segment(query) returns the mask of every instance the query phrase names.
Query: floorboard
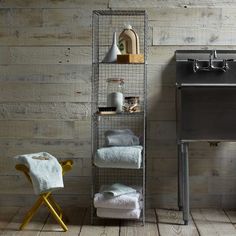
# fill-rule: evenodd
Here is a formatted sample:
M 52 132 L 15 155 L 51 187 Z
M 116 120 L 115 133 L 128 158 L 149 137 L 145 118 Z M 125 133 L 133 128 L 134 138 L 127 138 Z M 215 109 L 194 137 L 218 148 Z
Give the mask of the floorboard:
M 236 236 L 236 230 L 232 223 L 230 221 L 226 214 L 225 214 L 223 210 L 217 209 L 193 209 L 191 212 L 195 223 L 199 231 L 201 236 L 211 236 L 215 235 L 220 236 L 224 236 L 228 235 L 232 236 Z
M 15 215 L 16 215 L 20 208 L 18 207 L 0 207 L 0 233 L 2 233 L 6 227 Z
M 86 210 L 85 208 L 71 207 L 69 208 L 65 208 L 64 214 L 65 214 L 68 219 L 68 222 L 65 221 L 66 225 L 68 225 L 68 231 L 64 232 L 63 230 L 53 217 L 51 214 L 47 221 L 40 233 L 39 235 L 42 236 L 78 236 L 81 230 Z
M 188 226 L 183 225 L 182 214 L 182 212 L 177 211 L 173 210 L 157 209 L 156 211 L 157 215 L 159 231 L 160 232 L 160 236 L 199 236 L 198 230 L 197 229 L 194 223 L 191 218 L 190 218 Z
M 19 228 L 22 222 L 24 217 L 28 210 L 29 209 L 23 208 L 21 208 L 17 213 L 9 222 L 6 226 L 2 233 L 0 235 L 5 236 L 39 236 L 40 232 L 42 229 L 45 223 L 48 216 L 48 210 L 43 207 L 40 208 L 38 212 L 37 212 L 29 223 L 25 228 L 24 230 L 19 230 Z
M 80 233 L 79 236 L 119 236 L 119 221 L 114 221 L 103 219 L 101 221 L 99 225 L 91 225 L 91 221 L 90 219 L 91 213 L 89 209 L 88 209 L 86 213 L 85 219 Z
M 146 211 L 146 222 L 144 226 L 139 222 L 135 221 L 123 221 L 120 228 L 120 236 L 159 236 L 157 225 L 156 217 L 154 209 L 149 209 L 147 210 Z
M 228 210 L 226 211 L 218 209 L 192 209 L 189 224 L 188 226 L 183 225 L 182 216 L 182 212 L 174 210 L 158 209 L 150 209 L 146 210 L 146 222 L 143 227 L 140 221 L 122 220 L 118 220 L 100 219 L 96 225 L 91 225 L 90 218 L 90 210 L 88 209 L 75 207 L 67 207 L 64 209 L 69 221 L 67 222 L 68 230 L 67 232 L 63 232 L 61 228 L 54 219 L 49 214 L 47 208 L 43 207 L 36 214 L 23 231 L 19 231 L 19 227 L 28 209 L 16 207 L 0 207 L 0 235 L 3 236 L 102 236 L 174 236 L 236 236 L 236 211 Z

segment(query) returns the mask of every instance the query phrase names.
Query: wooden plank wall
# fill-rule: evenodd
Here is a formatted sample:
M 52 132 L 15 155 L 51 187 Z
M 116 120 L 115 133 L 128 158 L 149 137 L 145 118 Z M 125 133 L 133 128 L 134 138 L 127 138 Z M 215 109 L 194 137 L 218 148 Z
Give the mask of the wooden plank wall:
M 17 154 L 41 151 L 47 151 L 62 159 L 73 159 L 75 163 L 74 169 L 65 179 L 65 189 L 57 193 L 57 199 L 65 205 L 89 206 L 91 173 L 90 110 L 91 80 L 91 14 L 93 9 L 146 9 L 149 16 L 148 92 L 147 175 L 147 205 L 153 207 L 176 207 L 177 191 L 177 161 L 175 115 L 175 69 L 174 52 L 178 49 L 236 49 L 236 2 L 232 0 L 191 0 L 187 1 L 181 0 L 148 0 L 144 1 L 130 0 L 33 0 L 0 0 L 0 156 L 0 205 L 27 205 L 33 202 L 33 193 L 31 188 L 23 177 L 14 170 L 14 162 L 12 157 Z M 207 143 L 190 145 L 190 163 L 191 207 L 219 207 L 234 208 L 236 204 L 236 145 L 231 143 L 221 144 L 215 148 L 211 148 Z

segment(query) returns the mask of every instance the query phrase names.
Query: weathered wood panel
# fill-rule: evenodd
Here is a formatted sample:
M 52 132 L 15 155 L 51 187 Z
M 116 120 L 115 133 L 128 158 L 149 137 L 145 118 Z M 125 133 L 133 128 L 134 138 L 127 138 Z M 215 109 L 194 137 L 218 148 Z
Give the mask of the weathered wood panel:
M 75 177 L 79 177 L 79 176 L 83 177 L 87 177 L 91 176 L 91 163 L 87 163 L 89 162 L 87 161 L 91 162 L 89 153 L 87 159 L 85 158 L 77 157 L 79 158 L 72 158 L 69 154 L 67 158 L 61 158 L 60 155 L 51 152 L 52 155 L 56 157 L 57 157 L 58 161 L 72 160 L 73 162 L 73 166 L 72 170 L 67 173 L 66 176 Z M 2 169 L 1 173 L 2 177 L 4 174 L 5 176 L 12 175 L 19 175 L 20 171 L 19 173 L 15 168 L 15 166 L 17 163 L 15 159 L 13 157 L 17 155 L 10 156 L 10 157 L 2 155 L 1 159 L 0 160 L 0 165 Z M 25 152 L 18 152 L 17 156 L 18 155 L 23 154 L 30 153 L 34 153 L 33 151 L 29 152 L 29 150 L 25 150 Z M 45 152 L 46 148 L 42 149 L 41 148 L 41 152 L 43 149 Z
M 209 189 L 209 193 L 212 194 L 232 195 L 235 195 L 236 193 L 236 188 L 235 183 L 236 179 L 235 176 L 229 177 L 220 177 L 214 176 L 208 180 Z
M 184 45 L 182 44 L 191 45 L 227 45 L 236 45 L 235 41 L 234 36 L 235 29 L 233 28 L 225 29 L 227 28 L 217 28 L 213 29 L 205 28 L 204 29 L 197 27 L 196 28 L 192 27 L 185 27 L 179 26 L 181 27 L 157 27 L 153 28 L 153 45 Z
M 173 0 L 166 0 L 168 1 L 158 0 L 156 1 L 150 0 L 143 1 L 139 0 L 140 1 L 132 0 L 124 0 L 118 1 L 114 0 L 110 0 L 109 3 L 109 7 L 113 9 L 120 8 L 147 8 L 158 7 L 156 8 L 167 7 L 171 8 L 174 7 L 197 7 L 201 6 L 208 7 L 225 7 L 223 8 L 230 7 L 236 7 L 236 3 L 232 0 L 224 0 L 222 1 L 218 0 L 210 1 L 206 1 L 202 0 L 198 1 L 191 0 L 187 2 L 184 0 L 177 1 Z
M 208 193 L 204 194 L 192 193 L 190 196 L 190 202 L 191 208 L 219 208 L 223 206 L 222 203 L 222 196 L 221 194 L 217 195 L 209 194 Z M 147 199 L 148 208 L 149 207 L 154 207 L 156 206 L 162 208 L 170 209 L 174 209 L 178 210 L 177 201 L 178 203 L 177 197 L 177 193 L 170 194 L 164 193 L 162 194 L 148 194 Z M 234 206 L 231 202 L 230 206 L 231 208 Z
M 18 82 L 14 83 L 2 82 L 0 89 L 0 102 L 59 102 L 90 102 L 91 96 L 91 86 L 87 82 L 79 81 L 77 83 L 71 84 L 67 83 L 63 84 L 56 83 L 58 84 L 42 83 L 44 84 L 36 83 L 24 83 Z
M 176 123 L 173 121 L 149 121 L 148 126 L 147 138 L 153 140 L 172 140 L 176 140 Z
M 165 101 L 157 101 L 159 100 L 154 98 L 148 100 L 147 109 L 147 118 L 148 122 L 153 120 L 158 121 L 175 121 L 176 117 L 175 107 L 175 103 L 170 101 L 171 102 Z
M 3 194 L 20 194 L 27 195 L 27 194 L 31 195 L 34 193 L 33 190 L 32 186 L 26 178 L 24 175 L 19 172 L 19 175 L 11 176 L 12 175 L 6 176 L 0 176 L 0 181 L 2 188 L 1 186 L 0 193 Z M 91 182 L 90 177 L 86 177 L 78 176 L 80 177 L 68 176 L 64 176 L 64 188 L 59 190 L 54 194 L 59 195 L 76 195 L 80 194 L 83 195 L 88 194 L 90 190 L 90 186 Z
M 87 118 L 91 115 L 90 103 L 80 103 L 64 102 L 56 103 L 48 102 L 44 103 L 40 102 L 26 102 L 22 103 L 22 102 L 18 103 L 12 102 L 13 103 L 6 102 L 2 102 L 0 105 L 0 120 L 26 120 L 39 119 L 43 119 L 48 118 L 46 119 L 67 120 L 79 120 Z
M 43 9 L 23 9 L 5 8 L 7 9 L 0 8 L 0 27 L 7 27 L 5 28 L 14 27 L 41 27 L 43 24 Z
M 3 206 L 11 206 L 9 207 L 15 206 L 17 207 L 22 206 L 26 206 L 28 210 L 34 203 L 37 198 L 38 197 L 34 194 L 16 194 L 12 193 L 14 194 L 1 194 L 0 197 L 0 205 Z M 70 206 L 86 207 L 84 206 L 89 207 L 91 204 L 90 199 L 91 195 L 90 193 L 86 194 L 63 194 L 57 195 L 56 192 L 53 195 L 55 199 L 60 206 L 67 206 L 72 207 Z
M 91 87 L 90 82 L 91 84 L 91 78 L 92 72 L 91 65 L 82 65 L 78 64 L 74 65 L 73 64 L 63 65 L 62 64 L 58 65 L 49 65 L 46 64 L 42 65 L 6 65 L 0 66 L 0 70 L 1 72 L 0 77 L 0 81 L 2 82 L 4 81 L 11 82 L 44 83 L 83 83 L 88 84 L 88 87 Z
M 150 176 L 150 178 L 148 178 L 148 184 L 147 182 L 148 188 L 148 193 L 152 195 L 153 194 L 177 194 L 177 176 L 175 177 L 156 177 Z M 197 176 L 190 176 L 190 193 L 193 194 L 197 193 L 200 194 L 207 194 L 208 192 L 208 186 L 207 177 Z M 211 193 L 214 194 L 216 193 Z
M 92 10 L 93 6 L 91 5 L 90 4 L 91 11 L 88 10 L 89 4 L 86 6 L 82 6 L 81 4 L 80 8 L 76 8 L 72 9 L 65 8 L 43 9 L 42 15 L 43 21 L 43 27 L 54 27 L 73 26 L 78 26 L 82 28 L 88 28 L 91 32 L 92 18 Z
M 57 157 L 62 158 L 86 158 L 90 159 L 91 155 L 91 145 L 90 141 L 92 141 L 88 135 L 87 140 L 80 141 L 79 139 L 66 140 L 60 139 L 46 139 L 48 138 L 41 139 L 8 139 L 6 138 L 0 139 L 0 147 L 2 151 L 2 156 L 8 157 L 10 158 L 17 155 L 27 153 L 32 153 L 37 152 L 46 151 Z M 0 163 L 4 165 L 3 161 Z
M 226 158 L 213 158 L 195 159 L 197 158 L 192 159 L 191 156 L 189 161 L 190 169 L 190 176 L 200 176 L 211 177 L 230 178 L 235 177 L 236 160 L 235 159 L 224 157 Z M 174 159 L 158 158 L 153 159 L 149 158 L 149 160 L 147 164 L 147 167 L 148 171 L 151 171 L 151 176 L 162 177 L 178 176 L 177 175 L 177 158 Z M 150 176 L 150 174 L 147 175 Z
M 0 4 L 1 9 L 2 8 L 72 8 L 70 9 L 79 8 L 83 8 L 88 11 L 92 9 L 107 9 L 108 4 L 108 0 L 91 0 L 87 1 L 81 0 L 68 0 L 64 1 L 58 0 L 42 0 L 38 1 L 24 0 L 2 0 Z
M 88 10 L 83 8 L 77 9 L 22 9 L 14 9 L 8 8 L 6 9 L 0 9 L 0 38 L 1 40 L 0 45 L 20 45 L 18 46 L 27 45 L 31 46 L 34 45 L 74 45 L 91 45 L 92 35 L 91 24 L 92 20 L 91 16 L 92 10 L 88 14 Z
M 164 86 L 174 86 L 175 84 L 176 74 L 176 65 L 175 63 L 169 64 L 163 64 L 159 63 L 161 64 L 148 64 L 147 67 L 147 78 L 148 76 L 147 83 L 150 84 Z
M 228 195 L 224 194 L 226 195 L 222 195 L 222 207 L 225 209 L 232 210 L 230 209 L 235 209 L 236 201 L 236 194 L 234 195 L 232 194 Z
M 235 21 L 234 17 L 236 10 L 235 8 L 228 9 L 214 8 L 200 8 L 196 9 L 190 8 L 181 8 L 179 9 L 164 9 L 150 10 L 151 18 L 154 21 L 150 21 L 150 23 L 153 28 L 153 45 L 224 45 L 235 45 L 234 34 L 234 29 L 233 22 Z
M 171 64 L 175 64 L 175 51 L 178 50 L 191 50 L 212 49 L 212 46 L 202 45 L 204 46 L 197 46 L 191 45 L 193 46 L 188 45 L 184 46 L 183 45 L 179 46 L 169 46 L 167 47 L 162 45 L 160 46 L 155 46 L 149 47 L 148 56 L 148 64 L 155 64 L 153 65 L 160 64 L 167 64 L 165 65 Z M 230 50 L 234 50 L 236 47 L 233 45 L 229 45 L 231 46 L 224 45 L 226 46 L 217 46 L 218 51 L 219 50 L 221 49 Z
M 14 27 L 8 28 L 0 28 L 0 45 L 3 46 L 53 46 L 57 45 L 66 46 L 79 46 L 83 45 L 90 46 L 92 39 L 92 33 L 91 28 L 87 27 L 83 27 L 79 26 L 50 27 L 36 27 L 18 28 Z
M 148 18 L 150 26 L 163 26 L 169 27 L 177 26 L 175 27 L 184 26 L 191 26 L 196 27 L 194 26 L 203 27 L 216 26 L 220 23 L 224 23 L 225 21 L 229 21 L 233 20 L 234 16 L 226 15 L 228 11 L 232 12 L 231 8 L 225 9 L 227 8 L 211 8 L 204 6 L 205 7 L 193 8 L 172 8 L 168 7 L 160 8 L 147 8 Z
M 37 64 L 35 65 L 42 64 L 91 64 L 91 47 L 9 47 L 11 48 L 0 47 L 0 53 L 5 57 L 1 57 L 0 64 L 30 64 L 28 65 Z
M 121 8 L 126 9 L 147 9 L 149 17 L 149 31 L 148 40 L 149 45 L 148 66 L 148 106 L 147 161 L 148 197 L 147 204 L 155 206 L 177 207 L 177 154 L 175 126 L 175 63 L 174 52 L 178 49 L 211 49 L 213 46 L 199 45 L 209 43 L 217 45 L 217 49 L 236 49 L 234 37 L 236 4 L 233 0 L 223 1 L 177 1 L 169 0 L 165 1 L 157 0 L 138 1 L 128 0 L 115 1 L 111 0 L 91 0 L 87 1 L 79 0 L 44 0 L 40 1 L 18 0 L 1 0 L 0 5 L 0 70 L 0 147 L 2 154 L 0 165 L 3 169 L 0 175 L 4 178 L 9 174 L 12 179 L 8 184 L 15 186 L 13 182 L 16 174 L 11 157 L 21 153 L 47 151 L 58 157 L 64 159 L 72 158 L 75 162 L 73 170 L 67 174 L 68 178 L 80 177 L 89 179 L 91 174 L 90 125 L 90 117 L 91 73 L 91 15 L 93 9 Z M 235 182 L 235 156 L 236 148 L 235 144 L 221 144 L 215 148 L 210 148 L 207 143 L 190 144 L 191 206 L 234 206 L 235 190 L 233 186 Z M 89 204 L 90 198 L 90 189 L 84 189 L 83 193 L 78 192 L 82 184 L 75 181 L 70 186 L 68 192 L 62 191 L 58 196 L 60 203 L 67 204 Z M 0 204 L 12 204 L 27 205 L 34 198 L 30 193 L 25 196 L 11 190 L 12 195 L 8 193 L 4 184 L 3 193 L 7 199 L 0 196 Z M 209 33 L 227 32 L 222 36 L 209 38 Z M 169 38 L 164 34 L 159 34 L 158 31 L 169 32 L 174 38 Z M 218 189 L 217 182 L 221 183 L 226 186 Z M 187 43 L 181 38 L 186 34 Z M 109 73 L 119 76 L 115 70 Z M 159 46 L 161 38 L 164 46 Z M 120 74 L 125 77 L 126 70 Z M 20 184 L 24 177 L 20 176 Z M 157 46 L 149 46 L 157 43 Z M 231 180 L 232 184 L 226 182 Z M 24 183 L 22 187 L 24 192 Z
M 88 141 L 88 137 L 90 137 L 90 121 L 85 120 L 81 121 L 71 121 L 49 120 L 42 120 L 18 121 L 14 121 L 0 120 L 0 138 L 32 138 L 37 139 L 37 138 L 41 139 L 45 138 L 62 139 L 68 139 L 79 138 L 79 141 Z

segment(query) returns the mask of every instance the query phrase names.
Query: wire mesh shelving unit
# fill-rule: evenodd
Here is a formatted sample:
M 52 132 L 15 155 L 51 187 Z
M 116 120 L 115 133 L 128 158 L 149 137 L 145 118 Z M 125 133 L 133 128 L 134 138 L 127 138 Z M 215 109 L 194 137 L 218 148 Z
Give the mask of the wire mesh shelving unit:
M 92 223 L 96 218 L 96 210 L 93 206 L 93 202 L 94 194 L 98 192 L 101 185 L 115 183 L 117 182 L 128 185 L 138 185 L 142 187 L 143 191 L 143 207 L 140 220 L 144 225 L 145 221 L 145 164 L 146 160 L 145 156 L 146 116 L 146 102 L 147 52 L 147 16 L 145 11 L 141 10 L 123 11 L 125 10 L 98 10 L 93 11 L 92 24 L 93 33 L 92 50 L 92 67 L 93 71 L 92 76 L 92 185 L 91 204 L 92 209 L 91 213 Z M 135 135 L 141 137 L 143 149 L 142 156 L 142 164 L 140 169 L 133 169 L 99 168 L 93 164 L 94 157 L 97 149 L 104 146 L 104 132 L 111 129 L 131 129 Z M 140 54 L 144 54 L 144 63 L 130 63 L 126 64 L 110 63 L 103 63 L 102 61 L 105 55 L 111 46 L 114 31 L 119 35 L 127 24 L 131 25 L 139 37 L 140 50 Z M 107 107 L 107 78 L 124 78 L 124 97 L 129 96 L 134 96 L 139 97 L 140 107 L 140 112 L 131 113 L 125 112 L 117 114 L 107 115 L 98 114 L 98 107 Z

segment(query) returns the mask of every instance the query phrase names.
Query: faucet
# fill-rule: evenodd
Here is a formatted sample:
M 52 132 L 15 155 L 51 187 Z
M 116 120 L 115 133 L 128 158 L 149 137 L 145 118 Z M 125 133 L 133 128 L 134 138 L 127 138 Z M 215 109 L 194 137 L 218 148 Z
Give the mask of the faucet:
M 234 59 L 224 59 L 221 61 L 222 65 L 221 66 L 217 66 L 213 64 L 215 58 L 216 60 L 218 56 L 216 50 L 212 50 L 209 55 L 209 59 L 208 64 L 207 66 L 201 66 L 199 60 L 197 59 L 188 59 L 188 61 L 192 62 L 193 68 L 193 72 L 195 73 L 199 71 L 213 71 L 217 70 L 219 71 L 226 72 L 229 68 L 228 62 L 234 61 Z
M 209 67 L 210 69 L 214 69 L 215 68 L 212 62 L 213 62 L 213 60 L 217 58 L 217 54 L 216 50 L 212 50 L 209 56 Z

